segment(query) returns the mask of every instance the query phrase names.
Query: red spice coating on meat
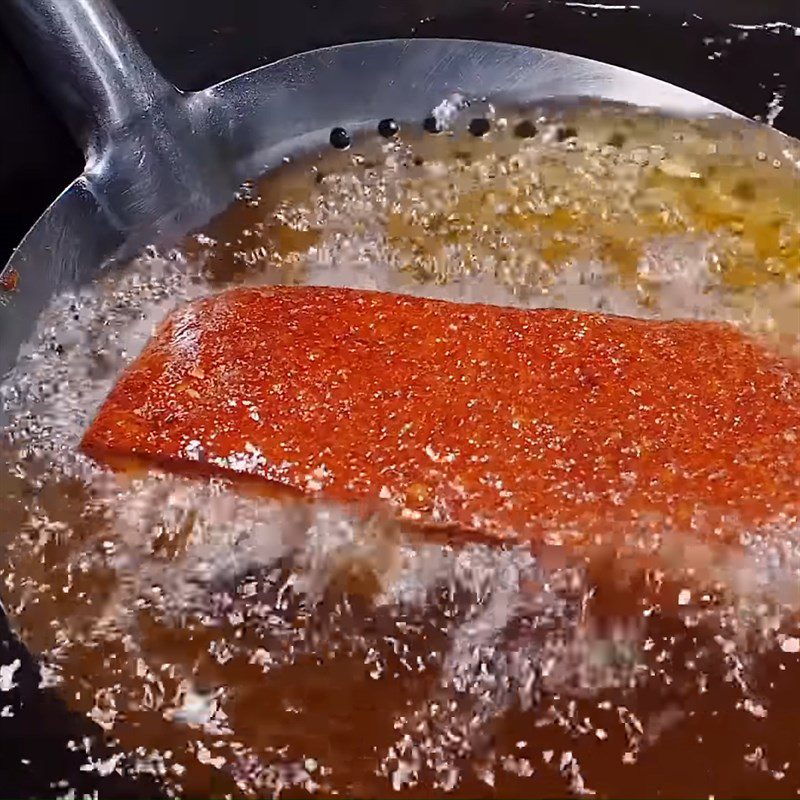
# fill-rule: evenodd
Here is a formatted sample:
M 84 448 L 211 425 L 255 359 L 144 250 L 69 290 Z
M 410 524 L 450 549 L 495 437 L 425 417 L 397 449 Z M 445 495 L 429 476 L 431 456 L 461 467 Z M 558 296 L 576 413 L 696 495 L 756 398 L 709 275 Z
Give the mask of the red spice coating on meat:
M 656 322 L 566 310 L 521 310 L 335 288 L 260 287 L 236 289 L 186 305 L 167 319 L 138 360 L 121 377 L 86 434 L 81 446 L 98 460 L 137 456 L 171 469 L 255 476 L 332 499 L 392 502 L 404 515 L 488 533 L 533 538 L 554 527 L 588 531 L 599 523 L 655 519 L 686 528 L 704 515 L 716 525 L 726 515 L 749 525 L 767 522 L 779 514 L 797 515 L 800 504 L 800 370 L 725 324 L 689 321 Z

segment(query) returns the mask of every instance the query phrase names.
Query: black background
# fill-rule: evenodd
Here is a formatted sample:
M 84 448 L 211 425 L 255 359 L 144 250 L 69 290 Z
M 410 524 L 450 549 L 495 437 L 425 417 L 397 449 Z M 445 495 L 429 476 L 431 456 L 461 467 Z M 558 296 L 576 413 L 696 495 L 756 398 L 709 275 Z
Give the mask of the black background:
M 349 41 L 398 36 L 438 36 L 490 39 L 538 46 L 590 57 L 650 74 L 709 97 L 748 116 L 765 116 L 776 91 L 783 97 L 784 110 L 774 120 L 777 128 L 800 138 L 800 0 L 630 0 L 638 8 L 602 9 L 563 0 L 295 0 L 281 4 L 275 0 L 117 0 L 118 5 L 163 73 L 182 89 L 199 89 L 240 72 L 304 49 Z M 0 93 L 4 118 L 0 131 L 0 262 L 57 193 L 82 170 L 82 157 L 29 80 L 4 39 L 0 38 Z M 21 658 L 18 692 L 0 703 L 12 702 L 14 717 L 0 719 L 0 790 L 5 796 L 56 795 L 51 782 L 65 777 L 81 792 L 98 788 L 104 797 L 156 796 L 157 788 L 76 771 L 82 757 L 65 749 L 65 741 L 93 733 L 91 723 L 70 713 L 55 693 L 37 691 L 38 679 L 28 655 L 13 638 L 0 614 L 0 664 Z M 624 0 L 603 0 L 608 5 L 623 5 Z
M 295 0 L 283 3 L 272 0 L 117 0 L 117 4 L 162 72 L 182 89 L 199 89 L 243 71 L 305 49 L 349 41 L 398 36 L 437 36 L 492 39 L 560 50 L 628 67 L 686 87 L 749 116 L 764 116 L 776 90 L 786 98 L 775 126 L 800 138 L 800 0 L 630 0 L 605 0 L 606 5 L 627 7 L 604 9 L 561 0 Z M 0 133 L 0 188 L 2 192 L 2 223 L 0 227 L 0 263 L 50 201 L 82 168 L 82 158 L 58 120 L 52 115 L 5 41 L 0 39 L 0 95 L 5 113 Z M 736 26 L 751 26 L 779 22 L 783 25 L 749 31 Z

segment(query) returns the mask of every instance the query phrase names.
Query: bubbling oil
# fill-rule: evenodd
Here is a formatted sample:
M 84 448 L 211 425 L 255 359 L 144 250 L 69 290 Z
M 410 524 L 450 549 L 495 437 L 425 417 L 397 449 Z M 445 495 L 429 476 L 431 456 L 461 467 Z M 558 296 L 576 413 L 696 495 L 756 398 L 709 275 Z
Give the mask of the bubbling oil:
M 800 789 L 800 530 L 796 519 L 775 519 L 773 529 L 749 531 L 737 549 L 701 544 L 688 531 L 662 537 L 636 532 L 580 552 L 428 537 L 363 509 L 244 491 L 221 480 L 194 480 L 153 472 L 110 473 L 76 451 L 82 434 L 118 376 L 170 310 L 188 300 L 240 282 L 344 285 L 527 307 L 561 306 L 653 317 L 726 319 L 792 353 L 800 340 L 800 154 L 788 139 L 742 124 L 719 120 L 685 121 L 598 104 L 494 113 L 489 134 L 479 139 L 462 131 L 359 141 L 352 151 L 311 156 L 245 186 L 231 209 L 169 254 L 152 252 L 75 293 L 54 298 L 1 391 L 10 422 L 2 436 L 3 601 L 25 643 L 43 659 L 43 680 L 100 727 L 114 754 L 101 760 L 85 741 L 85 770 L 152 773 L 169 796 L 378 795 L 431 796 L 795 796 Z

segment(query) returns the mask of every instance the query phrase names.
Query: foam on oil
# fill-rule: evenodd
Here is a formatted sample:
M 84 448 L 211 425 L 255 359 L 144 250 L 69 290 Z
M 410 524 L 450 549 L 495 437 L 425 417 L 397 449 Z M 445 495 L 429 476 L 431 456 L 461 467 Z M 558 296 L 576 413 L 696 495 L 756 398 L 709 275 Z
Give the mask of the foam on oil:
M 776 520 L 774 531 L 752 531 L 736 552 L 701 546 L 688 532 L 658 540 L 631 537 L 624 548 L 583 553 L 426 541 L 385 518 L 365 517 L 361 509 L 243 495 L 221 481 L 197 481 L 160 474 L 112 475 L 76 451 L 82 434 L 118 376 L 171 308 L 234 282 L 305 282 L 420 293 L 428 296 L 534 307 L 556 305 L 648 316 L 712 317 L 732 320 L 795 349 L 799 278 L 793 262 L 800 226 L 789 202 L 799 179 L 790 160 L 773 167 L 784 142 L 742 145 L 742 133 L 659 119 L 599 107 L 535 120 L 543 135 L 520 143 L 499 117 L 489 141 L 452 136 L 360 145 L 357 152 L 295 165 L 258 186 L 247 186 L 233 210 L 168 257 L 150 254 L 72 295 L 54 299 L 1 391 L 11 421 L 4 434 L 1 473 L 4 601 L 27 646 L 44 657 L 44 679 L 56 685 L 69 704 L 89 715 L 117 745 L 112 761 L 97 761 L 87 741 L 86 769 L 153 772 L 172 795 L 308 793 L 372 796 L 388 793 L 523 796 L 661 791 L 676 795 L 791 792 L 800 787 L 797 707 L 800 534 L 794 520 Z M 708 187 L 715 154 L 735 158 L 754 167 L 733 180 L 759 183 L 773 174 L 779 226 L 776 240 L 764 225 L 730 232 L 748 214 Z M 730 253 L 771 267 L 760 280 L 737 272 Z M 666 178 L 680 184 L 655 199 L 641 194 Z M 657 216 L 679 208 L 684 225 Z M 702 192 L 692 183 L 698 168 L 707 178 Z

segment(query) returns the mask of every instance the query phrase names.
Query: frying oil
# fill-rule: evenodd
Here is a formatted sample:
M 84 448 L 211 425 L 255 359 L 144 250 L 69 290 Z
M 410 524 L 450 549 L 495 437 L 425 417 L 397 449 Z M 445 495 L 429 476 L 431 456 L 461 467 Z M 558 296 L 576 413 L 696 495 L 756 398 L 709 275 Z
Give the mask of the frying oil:
M 43 681 L 98 725 L 117 755 L 100 762 L 87 742 L 85 770 L 149 772 L 174 796 L 272 795 L 419 796 L 795 796 L 800 789 L 800 531 L 795 520 L 775 520 L 775 530 L 749 531 L 738 548 L 717 549 L 694 540 L 691 529 L 665 538 L 632 534 L 624 549 L 598 545 L 581 553 L 425 537 L 389 519 L 320 501 L 243 493 L 226 483 L 151 473 L 112 474 L 79 454 L 77 444 L 103 399 L 165 315 L 183 302 L 240 283 L 311 283 L 406 292 L 454 300 L 530 307 L 562 306 L 647 317 L 711 318 L 730 321 L 792 355 L 800 343 L 800 152 L 780 135 L 726 120 L 684 121 L 600 104 L 490 113 L 488 132 L 465 115 L 450 131 L 428 135 L 406 124 L 391 141 L 376 136 L 287 166 L 243 187 L 231 209 L 169 253 L 153 251 L 74 294 L 55 297 L 1 391 L 11 421 L 3 436 L 0 466 L 3 598 L 9 615 L 29 648 L 43 657 Z

